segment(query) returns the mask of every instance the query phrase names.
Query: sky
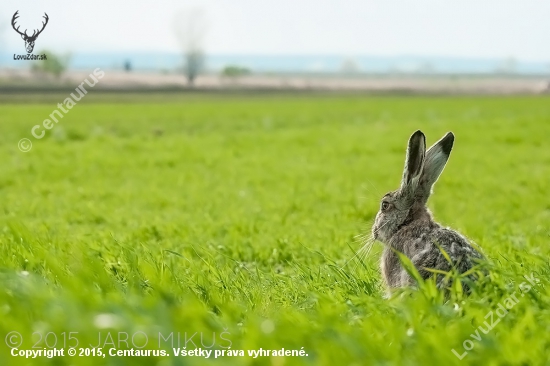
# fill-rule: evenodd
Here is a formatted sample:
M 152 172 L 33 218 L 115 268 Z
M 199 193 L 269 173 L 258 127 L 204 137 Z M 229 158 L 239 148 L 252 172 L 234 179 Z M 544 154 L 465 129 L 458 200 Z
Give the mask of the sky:
M 325 0 L 157 0 L 153 1 L 137 0 L 128 1 L 106 0 L 85 1 L 63 0 L 38 0 L 28 1 L 2 0 L 0 7 L 0 51 L 24 53 L 24 45 L 10 25 L 12 14 L 19 9 L 21 28 L 39 28 L 44 11 L 50 17 L 49 23 L 37 41 L 40 47 L 62 52 L 180 52 L 181 46 L 176 29 L 185 29 L 192 14 L 202 14 L 198 23 L 204 34 L 201 44 L 207 53 L 218 54 L 299 55 L 334 54 L 346 56 L 367 55 L 391 56 L 396 55 L 441 56 L 472 58 L 514 58 L 530 61 L 550 61 L 550 1 L 546 0 L 349 0 L 345 1 Z

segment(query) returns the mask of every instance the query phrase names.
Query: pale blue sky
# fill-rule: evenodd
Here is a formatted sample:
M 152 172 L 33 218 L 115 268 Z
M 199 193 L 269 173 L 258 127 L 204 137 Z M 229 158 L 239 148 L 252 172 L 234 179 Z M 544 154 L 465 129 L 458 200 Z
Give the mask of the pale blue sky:
M 64 52 L 123 51 L 151 51 L 178 52 L 179 48 L 174 33 L 174 15 L 189 8 L 201 8 L 206 15 L 208 27 L 205 43 L 206 52 L 222 54 L 316 54 L 361 55 L 403 55 L 451 56 L 481 58 L 496 58 L 515 57 L 523 60 L 550 61 L 550 0 L 408 0 L 337 1 L 321 0 L 197 0 L 192 1 L 160 0 L 151 1 L 139 0 L 127 1 L 105 0 L 85 1 L 63 0 L 40 0 L 28 1 L 2 0 L 0 19 L 2 48 L 9 52 L 23 52 L 21 40 L 11 27 L 10 20 L 16 9 L 20 12 L 19 24 L 30 29 L 39 26 L 44 11 L 50 15 L 50 22 L 37 42 L 41 48 L 49 48 Z

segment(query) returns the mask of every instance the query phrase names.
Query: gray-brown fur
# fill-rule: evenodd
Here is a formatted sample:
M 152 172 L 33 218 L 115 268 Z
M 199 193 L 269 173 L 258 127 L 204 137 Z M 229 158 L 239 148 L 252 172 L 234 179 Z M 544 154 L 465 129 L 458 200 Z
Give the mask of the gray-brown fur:
M 454 141 L 454 135 L 450 132 L 426 151 L 425 136 L 421 131 L 416 131 L 409 140 L 404 170 L 401 185 L 398 190 L 387 193 L 383 198 L 372 229 L 373 237 L 385 244 L 381 262 L 381 269 L 384 280 L 390 289 L 414 284 L 414 280 L 402 266 L 395 251 L 401 252 L 409 258 L 423 278 L 426 279 L 436 274 L 426 269 L 435 269 L 447 272 L 454 266 L 461 274 L 473 267 L 482 255 L 472 247 L 466 238 L 450 228 L 446 228 L 435 222 L 426 204 L 434 185 L 442 171 L 450 155 Z M 437 275 L 437 285 L 442 286 L 443 275 Z M 450 258 L 451 264 L 438 247 L 442 248 Z

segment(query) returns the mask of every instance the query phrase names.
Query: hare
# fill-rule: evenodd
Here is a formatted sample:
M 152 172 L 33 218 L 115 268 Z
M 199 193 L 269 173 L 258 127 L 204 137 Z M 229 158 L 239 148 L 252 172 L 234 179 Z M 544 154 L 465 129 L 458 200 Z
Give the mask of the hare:
M 415 281 L 404 268 L 396 252 L 401 252 L 411 261 L 422 278 L 426 279 L 435 275 L 438 288 L 444 288 L 447 284 L 441 271 L 448 272 L 453 268 L 460 273 L 464 273 L 473 267 L 483 256 L 473 248 L 464 236 L 435 222 L 426 205 L 434 184 L 442 172 L 450 155 L 455 140 L 452 131 L 447 134 L 426 151 L 425 135 L 418 129 L 409 139 L 403 175 L 400 188 L 384 195 L 372 229 L 373 238 L 385 244 L 381 260 L 381 271 L 385 282 L 390 291 L 395 288 L 414 285 Z

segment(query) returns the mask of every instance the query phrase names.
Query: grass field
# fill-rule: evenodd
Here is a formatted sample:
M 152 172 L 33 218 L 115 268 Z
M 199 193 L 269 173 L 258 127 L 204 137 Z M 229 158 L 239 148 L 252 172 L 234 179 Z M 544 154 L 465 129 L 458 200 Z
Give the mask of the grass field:
M 468 364 L 507 365 L 550 364 L 550 147 L 550 97 L 452 98 L 329 96 L 141 96 L 88 95 L 39 141 L 30 136 L 31 127 L 42 122 L 66 96 L 54 95 L 38 103 L 6 98 L 0 105 L 0 229 L 0 343 L 0 365 L 186 365 L 190 364 L 249 365 L 387 365 Z M 468 298 L 456 293 L 447 301 L 428 287 L 400 292 L 387 300 L 377 267 L 382 245 L 377 243 L 367 257 L 353 256 L 363 243 L 357 235 L 368 233 L 382 194 L 399 186 L 407 139 L 416 128 L 425 131 L 430 145 L 451 129 L 456 135 L 455 149 L 429 203 L 438 221 L 457 229 L 477 243 L 488 258 L 489 274 Z M 27 359 L 12 356 L 8 344 L 19 345 L 19 350 L 100 346 L 102 350 L 135 348 L 165 349 L 170 357 L 72 357 Z M 211 358 L 173 356 L 180 333 L 181 347 L 241 351 L 246 355 Z M 248 350 L 302 350 L 307 357 L 248 356 Z M 17 142 L 28 137 L 34 145 L 29 153 L 19 152 Z M 505 313 L 502 308 L 514 293 L 518 300 Z M 526 277 L 540 281 L 528 289 Z

